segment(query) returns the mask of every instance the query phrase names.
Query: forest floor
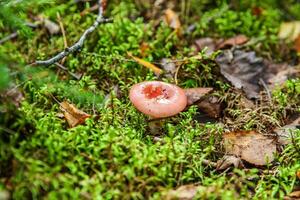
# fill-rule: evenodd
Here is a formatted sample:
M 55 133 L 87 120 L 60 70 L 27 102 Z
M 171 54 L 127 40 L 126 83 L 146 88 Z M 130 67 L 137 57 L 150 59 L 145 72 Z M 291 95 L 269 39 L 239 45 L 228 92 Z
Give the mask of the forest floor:
M 5 58 L 5 64 L 9 70 L 8 85 L 0 94 L 0 199 L 244 199 L 300 199 L 300 78 L 300 11 L 300 3 L 296 1 L 231 1 L 227 3 L 220 1 L 173 0 L 169 1 L 132 0 L 122 1 L 103 1 L 101 5 L 105 18 L 113 19 L 93 27 L 99 11 L 98 1 L 75 1 L 71 0 L 39 5 L 27 5 L 27 10 L 19 17 L 28 24 L 26 29 L 17 31 L 0 22 L 0 58 Z M 162 119 L 152 119 L 137 110 L 129 99 L 130 88 L 138 82 L 156 80 L 175 84 L 184 89 L 194 89 L 188 97 L 190 105 L 177 115 Z M 48 59 L 63 51 L 68 52 L 90 26 L 94 31 L 85 37 L 82 48 L 48 65 L 39 61 Z

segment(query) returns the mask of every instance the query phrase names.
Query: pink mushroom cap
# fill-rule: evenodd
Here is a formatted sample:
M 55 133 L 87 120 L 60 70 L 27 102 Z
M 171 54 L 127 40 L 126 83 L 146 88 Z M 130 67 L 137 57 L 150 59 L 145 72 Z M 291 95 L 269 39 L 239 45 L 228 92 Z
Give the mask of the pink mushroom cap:
M 186 107 L 187 103 L 187 98 L 183 89 L 175 85 L 169 84 L 164 82 L 156 81 L 146 81 L 133 85 L 130 91 L 129 97 L 134 106 L 141 112 L 154 118 L 162 118 L 172 116 L 177 114 L 182 111 Z

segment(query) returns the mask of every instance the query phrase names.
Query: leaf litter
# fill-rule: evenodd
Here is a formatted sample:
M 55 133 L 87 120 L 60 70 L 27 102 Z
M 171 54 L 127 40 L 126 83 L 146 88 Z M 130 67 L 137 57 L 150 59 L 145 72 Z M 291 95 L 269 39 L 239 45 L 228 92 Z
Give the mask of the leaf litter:
M 236 88 L 244 91 L 248 99 L 258 99 L 262 90 L 266 86 L 273 88 L 277 85 L 281 84 L 289 78 L 295 76 L 300 73 L 298 66 L 294 67 L 289 65 L 285 63 L 277 64 L 272 63 L 260 57 L 258 57 L 254 51 L 246 51 L 235 48 L 231 50 L 226 50 L 216 58 L 216 62 L 219 64 L 221 73 L 227 81 L 228 81 Z
M 72 128 L 78 125 L 85 123 L 85 120 L 91 116 L 91 115 L 88 114 L 82 111 L 77 108 L 72 104 L 69 103 L 65 101 L 60 103 L 60 108 L 63 112 L 63 114 L 65 118 L 67 121 L 68 125 Z
M 231 132 L 223 134 L 223 141 L 226 153 L 226 154 L 230 155 L 234 155 L 249 163 L 257 166 L 261 166 L 266 165 L 274 160 L 276 151 L 276 145 L 274 139 L 264 136 L 254 131 L 239 131 L 235 132 Z

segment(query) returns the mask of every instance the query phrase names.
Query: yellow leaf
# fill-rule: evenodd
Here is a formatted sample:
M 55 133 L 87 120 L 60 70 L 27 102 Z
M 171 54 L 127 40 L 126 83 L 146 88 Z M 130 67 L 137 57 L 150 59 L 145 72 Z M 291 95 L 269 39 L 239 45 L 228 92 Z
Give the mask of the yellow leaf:
M 152 70 L 158 75 L 159 75 L 164 71 L 153 64 L 149 62 L 134 56 L 129 52 L 127 54 L 137 62 L 142 65 Z
M 293 21 L 291 22 L 286 22 L 282 23 L 279 30 L 278 37 L 282 39 L 287 39 L 293 41 L 297 38 L 300 33 L 300 21 Z

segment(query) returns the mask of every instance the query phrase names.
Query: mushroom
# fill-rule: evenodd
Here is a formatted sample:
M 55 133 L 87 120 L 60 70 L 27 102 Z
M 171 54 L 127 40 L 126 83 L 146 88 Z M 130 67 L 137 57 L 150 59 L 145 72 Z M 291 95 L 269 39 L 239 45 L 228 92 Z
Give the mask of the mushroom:
M 187 98 L 183 89 L 175 85 L 159 81 L 147 81 L 136 84 L 131 88 L 130 92 L 129 97 L 134 106 L 141 112 L 153 118 L 163 118 L 173 116 L 184 110 L 187 104 Z

